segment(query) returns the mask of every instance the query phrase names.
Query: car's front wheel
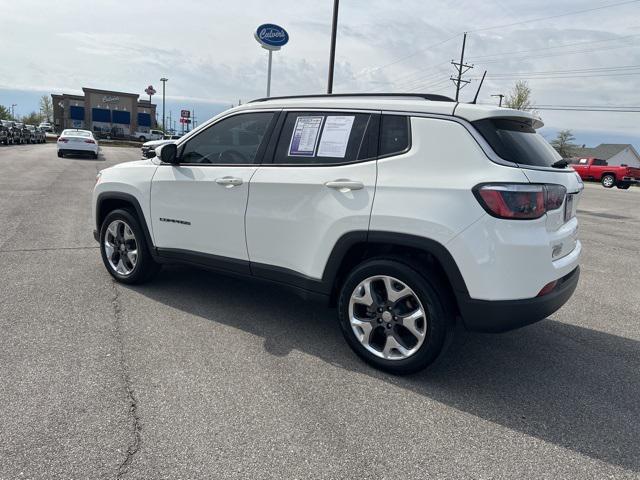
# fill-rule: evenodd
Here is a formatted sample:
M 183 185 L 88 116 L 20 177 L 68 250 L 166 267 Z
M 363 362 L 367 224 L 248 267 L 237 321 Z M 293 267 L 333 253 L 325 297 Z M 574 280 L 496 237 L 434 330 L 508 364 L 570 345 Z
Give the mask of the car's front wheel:
M 103 221 L 100 232 L 100 249 L 104 265 L 112 276 L 120 282 L 130 284 L 142 283 L 150 278 L 158 271 L 159 266 L 153 259 L 148 249 L 143 232 L 135 215 L 126 210 L 118 209 L 109 213 Z
M 449 292 L 437 276 L 423 275 L 399 258 L 377 258 L 365 262 L 357 267 L 349 274 L 342 287 L 338 305 L 339 319 L 344 336 L 355 353 L 374 367 L 396 374 L 409 374 L 423 369 L 431 364 L 439 357 L 453 332 L 454 312 Z

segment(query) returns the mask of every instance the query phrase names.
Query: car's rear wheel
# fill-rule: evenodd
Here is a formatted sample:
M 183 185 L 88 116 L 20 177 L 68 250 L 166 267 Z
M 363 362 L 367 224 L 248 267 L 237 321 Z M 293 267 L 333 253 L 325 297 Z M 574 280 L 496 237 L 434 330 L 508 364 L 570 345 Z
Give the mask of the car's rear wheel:
M 615 178 L 614 176 L 610 174 L 605 174 L 601 179 L 601 181 L 602 185 L 606 188 L 611 188 L 616 185 L 615 184 Z
M 109 213 L 103 221 L 100 232 L 100 249 L 104 265 L 112 276 L 120 282 L 130 284 L 142 283 L 150 278 L 158 271 L 159 266 L 152 258 L 146 243 L 144 233 L 135 215 L 127 210 L 119 209 Z
M 64 157 L 64 153 L 62 151 L 58 151 L 57 154 L 57 155 L 59 158 L 63 158 Z
M 396 374 L 409 374 L 423 369 L 433 363 L 443 352 L 448 339 L 453 332 L 454 312 L 448 291 L 437 276 L 430 277 L 424 276 L 399 258 L 378 258 L 369 260 L 357 267 L 349 274 L 342 287 L 338 304 L 339 321 L 346 340 L 355 353 L 372 366 Z
M 619 189 L 625 189 L 623 190 L 629 189 L 631 185 L 628 183 L 621 183 L 617 185 L 618 190 Z

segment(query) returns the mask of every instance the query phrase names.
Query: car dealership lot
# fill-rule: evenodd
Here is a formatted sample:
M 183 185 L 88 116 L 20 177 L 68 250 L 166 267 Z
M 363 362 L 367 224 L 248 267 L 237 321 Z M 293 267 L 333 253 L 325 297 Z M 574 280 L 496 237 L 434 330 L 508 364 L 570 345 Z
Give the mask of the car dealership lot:
M 102 147 L 98 160 L 80 157 L 56 158 L 55 145 L 21 145 L 0 150 L 0 478 L 382 478 L 636 478 L 640 473 L 640 344 L 640 188 L 606 190 L 598 184 L 588 184 L 578 209 L 584 252 L 580 283 L 572 301 L 545 322 L 502 335 L 463 334 L 453 346 L 454 352 L 429 371 L 410 377 L 395 377 L 372 370 L 355 357 L 342 338 L 333 313 L 272 286 L 235 280 L 185 267 L 168 267 L 151 283 L 134 287 L 114 283 L 103 267 L 92 233 L 90 194 L 98 169 L 141 156 L 139 149 Z

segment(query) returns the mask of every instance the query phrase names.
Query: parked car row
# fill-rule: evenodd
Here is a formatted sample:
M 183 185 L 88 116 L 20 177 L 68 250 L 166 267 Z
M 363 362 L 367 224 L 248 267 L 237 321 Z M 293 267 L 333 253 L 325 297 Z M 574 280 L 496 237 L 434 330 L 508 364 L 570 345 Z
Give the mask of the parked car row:
M 46 139 L 46 131 L 39 126 L 28 125 L 18 122 L 7 120 L 0 120 L 0 143 L 5 145 L 14 144 L 45 143 Z

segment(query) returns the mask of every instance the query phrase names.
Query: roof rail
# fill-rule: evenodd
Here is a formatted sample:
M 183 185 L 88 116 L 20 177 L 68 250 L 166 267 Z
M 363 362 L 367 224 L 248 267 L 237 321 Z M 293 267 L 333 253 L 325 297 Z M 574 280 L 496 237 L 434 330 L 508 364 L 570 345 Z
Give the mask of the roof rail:
M 443 95 L 416 93 L 341 93 L 337 94 L 323 94 L 301 95 L 270 97 L 265 97 L 252 100 L 248 103 L 269 101 L 270 100 L 290 99 L 309 98 L 347 97 L 409 97 L 420 98 L 431 101 L 452 102 L 456 102 L 451 98 Z

